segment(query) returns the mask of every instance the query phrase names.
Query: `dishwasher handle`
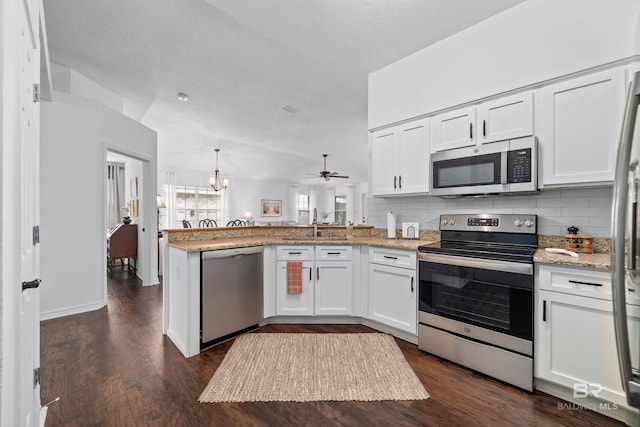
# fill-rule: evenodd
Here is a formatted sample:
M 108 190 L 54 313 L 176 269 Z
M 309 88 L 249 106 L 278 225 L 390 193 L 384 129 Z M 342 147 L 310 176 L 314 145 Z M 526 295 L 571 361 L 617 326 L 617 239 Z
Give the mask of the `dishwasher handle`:
M 255 246 L 253 247 L 238 248 L 226 249 L 218 250 L 206 251 L 201 252 L 202 260 L 224 258 L 242 256 L 244 255 L 261 254 L 263 253 L 263 246 Z

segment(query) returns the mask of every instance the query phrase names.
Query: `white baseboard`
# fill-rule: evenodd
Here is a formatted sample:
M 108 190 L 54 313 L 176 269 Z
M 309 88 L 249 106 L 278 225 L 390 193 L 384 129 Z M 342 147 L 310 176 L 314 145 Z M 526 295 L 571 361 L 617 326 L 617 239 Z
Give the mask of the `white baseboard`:
M 81 305 L 54 310 L 48 311 L 44 311 L 40 313 L 40 319 L 41 321 L 78 314 L 94 311 L 102 308 L 106 306 L 106 301 L 100 301 L 94 303 Z

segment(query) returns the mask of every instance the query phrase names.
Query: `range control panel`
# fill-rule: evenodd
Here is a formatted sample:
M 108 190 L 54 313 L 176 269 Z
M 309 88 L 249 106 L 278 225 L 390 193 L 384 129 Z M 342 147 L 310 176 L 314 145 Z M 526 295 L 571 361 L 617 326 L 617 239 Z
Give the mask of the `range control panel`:
M 444 214 L 440 216 L 440 230 L 459 231 L 474 231 L 497 232 L 519 233 L 530 234 L 537 234 L 537 215 L 527 214 Z

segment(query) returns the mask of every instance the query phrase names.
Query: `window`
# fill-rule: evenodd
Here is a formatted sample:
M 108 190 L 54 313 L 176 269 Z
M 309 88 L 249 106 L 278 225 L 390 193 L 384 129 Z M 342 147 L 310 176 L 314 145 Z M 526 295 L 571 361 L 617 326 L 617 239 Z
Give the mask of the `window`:
M 218 224 L 222 224 L 222 194 L 214 191 L 210 188 L 202 187 L 176 186 L 175 228 L 183 228 L 183 220 L 187 220 L 193 227 L 198 227 L 200 220 L 208 218 L 215 220 Z
M 298 194 L 297 206 L 298 220 L 298 224 L 309 224 L 310 222 L 309 199 L 309 195 Z
M 346 225 L 347 207 L 347 195 L 341 195 L 339 196 L 335 196 L 335 206 L 334 213 L 335 223 L 341 225 Z

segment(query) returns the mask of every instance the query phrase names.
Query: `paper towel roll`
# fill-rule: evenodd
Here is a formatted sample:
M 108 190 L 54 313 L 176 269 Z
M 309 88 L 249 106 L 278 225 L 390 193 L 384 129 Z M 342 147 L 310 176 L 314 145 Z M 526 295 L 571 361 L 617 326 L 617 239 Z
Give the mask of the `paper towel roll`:
M 387 226 L 388 234 L 387 238 L 391 239 L 395 239 L 396 237 L 396 219 L 395 214 L 391 211 L 390 210 L 387 214 Z

